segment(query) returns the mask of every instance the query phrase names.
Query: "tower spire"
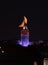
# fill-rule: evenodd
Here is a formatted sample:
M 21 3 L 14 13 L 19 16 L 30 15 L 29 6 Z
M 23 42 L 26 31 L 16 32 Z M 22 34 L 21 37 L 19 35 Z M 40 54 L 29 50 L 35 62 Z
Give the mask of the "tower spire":
M 24 18 L 22 22 L 19 26 L 19 27 L 23 27 L 26 26 L 27 22 L 27 19 L 25 15 Z

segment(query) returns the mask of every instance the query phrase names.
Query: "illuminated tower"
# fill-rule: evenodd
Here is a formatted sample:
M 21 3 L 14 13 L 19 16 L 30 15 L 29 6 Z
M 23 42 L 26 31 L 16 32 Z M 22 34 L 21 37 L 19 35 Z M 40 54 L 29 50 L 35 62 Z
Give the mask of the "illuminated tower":
M 22 23 L 18 26 L 23 28 L 21 31 L 21 42 L 19 44 L 26 47 L 29 45 L 29 31 L 26 24 L 27 24 L 27 19 L 24 15 L 24 18 L 22 22 Z

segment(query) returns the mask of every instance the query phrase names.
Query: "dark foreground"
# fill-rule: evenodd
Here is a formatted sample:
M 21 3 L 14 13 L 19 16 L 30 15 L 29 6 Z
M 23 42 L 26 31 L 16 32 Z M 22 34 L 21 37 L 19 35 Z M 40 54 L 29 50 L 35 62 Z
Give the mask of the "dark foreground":
M 38 64 L 39 65 L 43 65 L 43 60 L 44 58 L 48 58 L 48 41 L 47 41 L 42 44 L 35 45 L 37 44 L 35 44 L 30 46 L 26 48 L 19 45 L 17 45 L 15 40 L 13 41 L 14 40 L 10 40 L 6 41 L 0 41 L 0 65 L 4 65 L 2 64 L 9 65 L 33 65 L 35 60 Z M 3 51 L 5 52 L 2 52 Z

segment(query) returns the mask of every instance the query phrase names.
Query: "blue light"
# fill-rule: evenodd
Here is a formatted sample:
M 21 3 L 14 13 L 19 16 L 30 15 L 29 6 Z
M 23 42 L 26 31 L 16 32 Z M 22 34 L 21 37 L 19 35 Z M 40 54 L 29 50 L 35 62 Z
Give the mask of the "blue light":
M 18 44 L 24 47 L 28 47 L 29 46 L 29 42 L 25 41 L 24 40 L 22 44 L 22 41 L 18 40 Z M 26 42 L 27 42 L 27 43 L 26 44 Z

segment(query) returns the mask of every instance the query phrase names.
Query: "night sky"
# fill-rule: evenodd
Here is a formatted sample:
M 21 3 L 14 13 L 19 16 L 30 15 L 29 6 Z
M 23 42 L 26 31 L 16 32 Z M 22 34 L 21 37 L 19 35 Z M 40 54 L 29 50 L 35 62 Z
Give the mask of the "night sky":
M 15 8 L 15 10 L 13 9 L 14 10 L 3 11 L 3 9 L 1 13 L 0 11 L 0 40 L 8 40 L 12 39 L 10 40 L 17 39 L 15 40 L 20 39 L 20 36 L 21 28 L 18 28 L 19 24 L 22 22 L 24 14 L 26 16 L 28 20 L 28 24 L 27 25 L 29 29 L 30 33 L 30 38 L 31 42 L 33 40 L 48 40 L 48 8 Z

